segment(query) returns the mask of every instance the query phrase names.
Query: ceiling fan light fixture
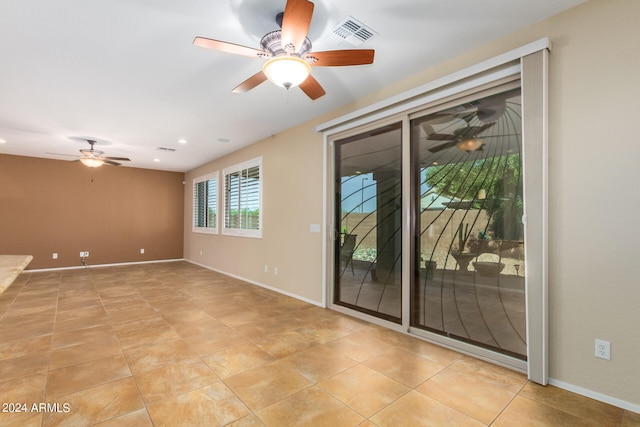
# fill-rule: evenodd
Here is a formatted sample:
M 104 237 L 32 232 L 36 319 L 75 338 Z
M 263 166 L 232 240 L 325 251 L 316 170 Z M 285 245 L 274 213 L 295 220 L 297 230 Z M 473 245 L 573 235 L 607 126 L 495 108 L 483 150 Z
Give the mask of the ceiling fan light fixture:
M 101 159 L 93 157 L 84 157 L 80 159 L 80 162 L 84 165 L 88 167 L 94 168 L 102 166 L 105 162 Z
M 296 56 L 280 56 L 269 59 L 263 66 L 263 72 L 271 82 L 279 86 L 287 89 L 298 86 L 306 80 L 311 71 L 311 67 L 309 63 L 303 59 Z
M 467 152 L 475 151 L 481 148 L 483 144 L 482 140 L 477 138 L 468 138 L 470 139 L 461 140 L 455 144 L 458 149 L 462 151 Z

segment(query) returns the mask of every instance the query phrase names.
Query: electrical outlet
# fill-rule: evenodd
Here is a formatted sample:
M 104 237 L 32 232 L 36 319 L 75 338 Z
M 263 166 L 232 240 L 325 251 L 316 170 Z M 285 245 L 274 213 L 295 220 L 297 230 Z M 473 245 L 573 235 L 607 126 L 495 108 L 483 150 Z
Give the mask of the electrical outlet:
M 80 257 L 83 258 L 85 257 L 85 252 L 83 251 L 80 252 Z
M 610 360 L 610 342 L 602 340 L 596 339 L 595 342 L 595 357 L 607 360 Z
M 53 254 L 52 258 L 54 259 L 58 259 L 58 255 L 57 253 L 53 253 Z
M 85 257 L 89 257 L 89 251 L 85 251 L 85 253 L 84 251 Z
M 140 254 L 144 254 L 145 253 L 145 249 L 143 248 L 140 249 Z
M 274 267 L 273 270 L 274 275 L 277 275 L 278 273 L 278 268 L 276 267 Z
M 264 272 L 267 272 L 268 274 L 268 265 L 265 264 L 264 267 Z

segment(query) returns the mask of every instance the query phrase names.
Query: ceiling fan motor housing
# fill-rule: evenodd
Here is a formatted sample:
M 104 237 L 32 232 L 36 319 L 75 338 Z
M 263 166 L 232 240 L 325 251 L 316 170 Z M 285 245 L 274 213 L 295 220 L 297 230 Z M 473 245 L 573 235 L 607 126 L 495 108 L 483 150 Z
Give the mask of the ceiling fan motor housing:
M 270 53 L 273 57 L 288 55 L 295 56 L 303 58 L 306 54 L 310 52 L 312 47 L 311 41 L 306 37 L 302 45 L 297 52 L 291 52 L 285 47 L 281 45 L 281 30 L 275 30 L 265 35 L 261 40 L 260 44 L 263 50 Z

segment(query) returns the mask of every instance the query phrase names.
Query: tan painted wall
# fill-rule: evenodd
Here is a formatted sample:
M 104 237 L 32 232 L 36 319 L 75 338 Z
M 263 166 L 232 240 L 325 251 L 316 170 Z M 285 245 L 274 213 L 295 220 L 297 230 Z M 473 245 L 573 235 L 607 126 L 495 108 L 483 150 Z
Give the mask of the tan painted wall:
M 27 269 L 56 268 L 81 265 L 79 251 L 89 251 L 88 263 L 92 265 L 183 258 L 183 224 L 184 174 L 124 167 L 105 167 L 90 169 L 79 163 L 0 154 L 0 254 L 30 254 L 35 257 Z M 51 259 L 54 252 L 58 253 L 58 260 Z M 139 254 L 143 247 L 146 253 Z
M 187 173 L 185 191 L 185 258 L 210 267 L 317 302 L 322 300 L 321 274 L 322 234 L 309 232 L 310 224 L 322 224 L 322 137 L 303 126 L 285 132 Z M 262 156 L 263 196 L 263 230 L 261 239 L 221 235 L 192 233 L 192 213 L 193 179 L 210 172 L 219 171 L 221 183 L 223 168 L 258 156 Z M 273 271 L 274 266 L 279 270 L 277 276 Z
M 259 155 L 264 156 L 264 238 L 260 240 L 191 234 L 189 219 L 185 226 L 185 258 L 316 301 L 322 300 L 321 235 L 309 233 L 309 223 L 319 223 L 322 218 L 322 139 L 314 130 L 315 125 L 456 71 L 543 37 L 549 37 L 554 45 L 550 58 L 549 146 L 549 267 L 550 377 L 568 387 L 581 388 L 640 406 L 640 289 L 637 264 L 640 253 L 640 236 L 636 215 L 640 207 L 640 193 L 635 182 L 635 174 L 640 161 L 640 143 L 638 135 L 640 57 L 638 53 L 640 2 L 636 0 L 592 0 L 585 4 L 393 85 L 323 118 L 282 133 L 187 174 L 185 217 L 191 218 L 190 178 Z M 594 338 L 606 339 L 612 343 L 612 361 L 594 359 Z M 264 264 L 278 267 L 280 274 L 264 273 Z

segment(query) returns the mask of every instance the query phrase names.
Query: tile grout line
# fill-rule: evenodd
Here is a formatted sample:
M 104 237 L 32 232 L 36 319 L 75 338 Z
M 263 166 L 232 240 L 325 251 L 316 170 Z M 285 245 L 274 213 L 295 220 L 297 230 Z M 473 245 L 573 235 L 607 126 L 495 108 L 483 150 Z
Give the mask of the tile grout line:
M 513 402 L 519 395 L 522 390 L 526 385 L 528 381 L 529 380 L 525 381 L 523 385 L 519 387 L 519 389 L 507 403 L 498 413 L 492 420 L 488 425 L 488 426 L 492 426 L 509 407 Z
M 51 369 L 51 364 L 53 352 L 54 339 L 54 335 L 57 322 L 58 313 L 59 307 L 60 294 L 62 282 L 62 275 L 59 273 L 57 273 L 58 277 L 56 303 L 56 307 L 54 312 L 54 316 L 51 334 L 51 339 L 49 351 L 49 359 L 48 363 L 46 376 L 45 381 L 44 394 L 43 398 L 44 402 L 49 402 L 48 396 L 49 385 L 49 381 Z M 41 426 L 44 427 L 45 423 L 45 415 L 47 414 L 42 414 L 41 422 Z
M 96 290 L 99 296 L 108 319 L 111 326 L 114 330 L 114 334 L 119 346 L 119 348 L 130 372 L 132 380 L 135 384 L 139 399 L 142 403 L 146 413 L 152 425 L 156 425 L 155 424 L 148 409 L 148 405 L 144 398 L 130 364 L 129 361 L 124 352 L 124 349 L 121 342 L 119 337 L 114 327 L 114 322 L 109 316 L 108 312 L 104 303 L 102 295 Z M 132 413 L 142 408 L 139 408 L 127 413 L 119 415 L 111 419 L 115 419 L 128 414 Z M 142 297 L 139 293 L 136 288 L 136 293 Z M 144 297 L 143 299 L 148 303 Z M 102 422 L 107 420 L 103 420 Z

